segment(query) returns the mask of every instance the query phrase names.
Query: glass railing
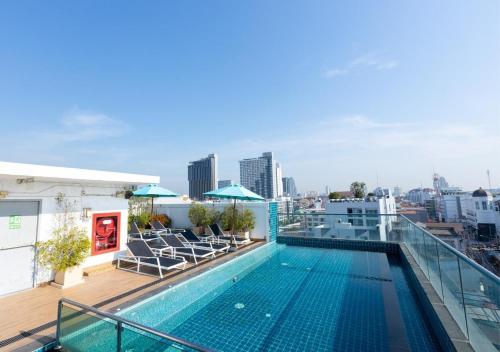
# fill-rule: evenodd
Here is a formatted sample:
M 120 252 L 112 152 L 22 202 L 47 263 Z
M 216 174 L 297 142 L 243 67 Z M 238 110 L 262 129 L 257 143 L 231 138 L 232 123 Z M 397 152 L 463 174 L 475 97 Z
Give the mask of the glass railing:
M 209 351 L 209 349 L 167 334 L 128 320 L 67 299 L 61 299 L 59 303 L 56 340 L 57 350 L 86 352 L 125 351 Z
M 451 246 L 415 224 L 403 215 L 381 214 L 330 214 L 318 212 L 303 214 L 279 214 L 279 236 L 295 236 L 315 238 L 330 238 L 358 240 L 403 242 L 472 346 L 477 351 L 500 351 L 500 279 L 494 274 L 479 265 Z

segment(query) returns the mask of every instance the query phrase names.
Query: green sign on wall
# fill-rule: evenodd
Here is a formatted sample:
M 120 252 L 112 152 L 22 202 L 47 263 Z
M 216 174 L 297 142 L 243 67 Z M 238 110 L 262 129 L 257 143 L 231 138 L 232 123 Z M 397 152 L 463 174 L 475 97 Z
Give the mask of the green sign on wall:
M 9 229 L 20 229 L 21 227 L 21 216 L 17 215 L 10 215 L 9 218 Z

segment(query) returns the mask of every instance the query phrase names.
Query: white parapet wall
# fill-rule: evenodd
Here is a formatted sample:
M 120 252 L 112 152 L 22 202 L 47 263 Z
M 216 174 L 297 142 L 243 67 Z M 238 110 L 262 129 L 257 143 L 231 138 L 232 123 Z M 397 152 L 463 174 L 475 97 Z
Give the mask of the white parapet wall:
M 269 203 L 265 202 L 237 202 L 237 209 L 249 209 L 254 213 L 256 220 L 255 228 L 250 233 L 250 237 L 254 239 L 269 240 Z M 188 213 L 191 206 L 191 204 L 184 203 L 180 204 L 169 203 L 167 204 L 159 204 L 155 205 L 155 212 L 167 215 L 172 221 L 172 228 L 189 228 L 194 226 L 189 219 Z M 226 202 L 202 202 L 201 204 L 208 208 L 214 208 L 221 212 L 228 206 L 232 206 L 232 203 Z

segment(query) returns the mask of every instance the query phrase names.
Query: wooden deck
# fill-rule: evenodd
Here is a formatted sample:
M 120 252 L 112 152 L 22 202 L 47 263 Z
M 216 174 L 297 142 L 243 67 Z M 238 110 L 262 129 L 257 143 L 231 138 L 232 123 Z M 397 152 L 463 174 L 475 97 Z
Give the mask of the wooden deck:
M 221 255 L 210 261 L 205 261 L 197 266 L 191 265 L 183 271 L 172 271 L 163 279 L 115 269 L 87 277 L 84 284 L 63 290 L 50 286 L 36 288 L 0 298 L 0 351 L 31 351 L 53 340 L 55 336 L 57 312 L 57 303 L 60 298 L 65 297 L 107 311 L 112 311 L 115 307 L 132 302 L 153 291 L 162 289 L 169 285 L 200 273 L 229 260 L 234 257 L 262 245 L 262 241 L 247 245 L 236 252 Z

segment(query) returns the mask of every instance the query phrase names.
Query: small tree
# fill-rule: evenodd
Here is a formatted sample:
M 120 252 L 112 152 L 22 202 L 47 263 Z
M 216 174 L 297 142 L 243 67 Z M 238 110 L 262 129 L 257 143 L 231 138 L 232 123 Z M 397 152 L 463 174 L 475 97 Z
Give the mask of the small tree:
M 251 231 L 255 226 L 256 221 L 254 213 L 249 209 L 244 209 L 240 214 L 238 217 L 238 221 L 237 224 L 238 230 L 246 232 L 247 231 Z
M 233 205 L 229 205 L 224 208 L 224 209 L 220 217 L 222 224 L 223 230 L 231 230 L 232 228 L 233 221 L 237 221 L 235 223 L 235 230 L 237 230 L 238 222 L 239 210 L 238 208 L 234 209 Z
M 355 198 L 364 198 L 364 197 L 366 193 L 366 184 L 363 182 L 356 181 L 351 184 L 350 189 L 353 194 Z
M 57 214 L 54 220 L 55 226 L 50 240 L 38 242 L 35 244 L 40 265 L 56 271 L 62 272 L 69 268 L 82 264 L 89 253 L 90 245 L 90 241 L 84 229 L 76 225 L 74 213 L 75 202 L 71 202 L 65 199 L 62 193 L 56 199 L 58 206 L 63 212 Z
M 196 203 L 192 204 L 189 210 L 188 216 L 192 224 L 197 227 L 205 226 L 207 221 L 207 208 L 200 204 Z
M 340 193 L 336 192 L 331 192 L 328 197 L 330 198 L 328 199 L 341 199 L 342 197 Z
M 216 209 L 212 207 L 212 208 L 207 209 L 206 221 L 205 225 L 207 225 L 214 224 L 219 222 L 221 217 L 221 213 Z

